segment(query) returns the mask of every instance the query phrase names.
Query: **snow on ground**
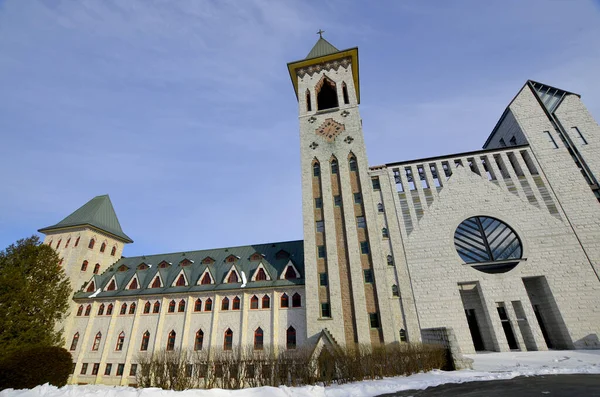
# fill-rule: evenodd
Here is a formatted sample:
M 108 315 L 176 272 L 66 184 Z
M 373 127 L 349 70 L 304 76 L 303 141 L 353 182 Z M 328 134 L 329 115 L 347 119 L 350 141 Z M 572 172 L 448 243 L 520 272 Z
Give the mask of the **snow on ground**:
M 422 389 L 447 383 L 459 383 L 513 378 L 518 376 L 527 375 L 591 373 L 600 374 L 600 350 L 580 350 L 576 351 L 515 352 L 505 353 L 484 353 L 466 356 L 474 360 L 474 369 L 448 372 L 439 370 L 402 377 L 396 377 L 373 381 L 366 381 L 343 385 L 324 387 L 320 386 L 286 387 L 266 387 L 238 390 L 191 390 L 179 392 L 149 388 L 145 389 L 136 389 L 128 387 L 114 387 L 98 385 L 79 386 L 71 385 L 59 389 L 48 385 L 39 386 L 30 390 L 16 390 L 8 389 L 0 392 L 0 397 L 243 397 L 306 397 L 310 396 L 323 397 L 369 397 L 403 390 Z

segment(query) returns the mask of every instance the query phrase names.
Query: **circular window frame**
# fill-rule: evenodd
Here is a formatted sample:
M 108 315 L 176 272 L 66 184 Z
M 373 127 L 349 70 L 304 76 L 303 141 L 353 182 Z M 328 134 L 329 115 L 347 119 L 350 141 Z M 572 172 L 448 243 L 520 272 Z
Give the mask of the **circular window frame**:
M 528 259 L 524 257 L 525 249 L 525 245 L 516 229 L 504 221 L 493 216 L 477 214 L 465 218 L 456 225 L 452 236 L 456 253 L 464 265 L 484 273 L 491 274 L 499 274 L 506 273 L 512 270 L 521 262 Z M 494 248 L 493 244 L 488 241 L 489 236 L 500 227 L 509 232 L 505 239 L 514 236 L 513 240 L 517 242 L 520 249 L 520 254 L 504 258 L 498 260 L 494 259 L 494 252 L 498 247 Z M 472 260 L 468 262 L 463 255 L 468 256 L 465 254 L 461 255 L 461 248 L 457 242 L 457 235 L 464 224 L 466 228 L 476 231 L 473 233 L 464 233 L 464 228 L 461 242 L 465 245 L 464 238 L 471 238 L 478 246 L 472 252 Z M 489 219 L 498 223 L 495 229 L 488 233 L 482 222 L 482 218 Z M 477 227 L 473 230 L 473 225 L 466 224 L 469 221 L 476 222 Z M 483 260 L 475 260 L 478 255 Z M 481 249 L 481 245 L 485 247 L 485 251 Z M 480 241 L 474 241 L 478 239 L 479 237 Z M 509 246 L 514 243 L 512 241 Z

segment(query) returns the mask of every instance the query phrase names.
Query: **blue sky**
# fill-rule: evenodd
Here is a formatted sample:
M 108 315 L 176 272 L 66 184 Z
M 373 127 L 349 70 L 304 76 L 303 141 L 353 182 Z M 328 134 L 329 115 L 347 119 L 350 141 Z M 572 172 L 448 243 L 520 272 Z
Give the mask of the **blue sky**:
M 0 200 L 0 248 L 57 222 L 96 195 L 109 193 L 125 232 L 136 241 L 125 249 L 125 256 L 288 240 L 302 238 L 299 144 L 296 101 L 285 63 L 304 58 L 316 41 L 318 28 L 325 30 L 324 37 L 340 49 L 359 46 L 363 125 L 370 165 L 479 149 L 511 99 L 528 78 L 579 93 L 595 118 L 600 120 L 600 1 L 378 1 L 374 2 L 249 0 L 239 1 L 121 1 L 0 0 L 0 174 L 2 181 Z

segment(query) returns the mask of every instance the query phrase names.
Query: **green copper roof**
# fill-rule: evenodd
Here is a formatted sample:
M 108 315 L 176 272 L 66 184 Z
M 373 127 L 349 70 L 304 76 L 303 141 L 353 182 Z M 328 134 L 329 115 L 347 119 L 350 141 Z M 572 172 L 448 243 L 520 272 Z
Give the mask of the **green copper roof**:
M 38 230 L 42 233 L 56 229 L 88 225 L 113 235 L 128 243 L 134 242 L 123 232 L 110 199 L 108 195 L 96 196 L 81 207 L 58 223 Z
M 313 47 L 305 59 L 310 59 L 319 57 L 332 54 L 340 51 L 326 40 L 321 37 Z

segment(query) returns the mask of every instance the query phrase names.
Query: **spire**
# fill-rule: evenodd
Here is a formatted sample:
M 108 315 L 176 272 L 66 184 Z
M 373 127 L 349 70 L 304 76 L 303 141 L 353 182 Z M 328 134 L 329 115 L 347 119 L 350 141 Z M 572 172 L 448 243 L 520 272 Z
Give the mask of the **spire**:
M 134 242 L 123 232 L 110 199 L 108 195 L 101 195 L 92 199 L 57 224 L 37 230 L 42 233 L 57 229 L 88 225 L 113 235 L 127 243 Z
M 320 35 L 319 39 L 308 54 L 305 59 L 310 59 L 332 54 L 340 51 L 321 36 L 323 32 L 321 29 L 318 33 Z

